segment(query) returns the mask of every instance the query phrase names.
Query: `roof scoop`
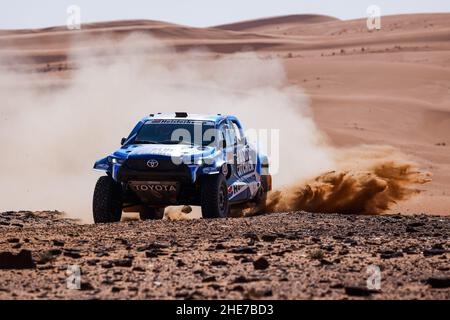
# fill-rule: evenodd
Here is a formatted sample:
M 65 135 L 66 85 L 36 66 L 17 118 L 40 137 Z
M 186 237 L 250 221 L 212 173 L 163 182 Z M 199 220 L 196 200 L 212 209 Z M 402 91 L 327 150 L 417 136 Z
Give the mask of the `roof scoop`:
M 175 112 L 175 117 L 178 118 L 184 118 L 188 117 L 188 113 L 186 112 Z

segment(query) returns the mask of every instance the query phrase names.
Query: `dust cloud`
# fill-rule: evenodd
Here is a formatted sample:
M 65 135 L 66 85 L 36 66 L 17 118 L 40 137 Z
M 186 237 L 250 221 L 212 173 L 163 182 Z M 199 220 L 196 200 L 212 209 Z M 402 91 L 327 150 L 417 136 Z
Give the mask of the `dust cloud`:
M 412 186 L 426 183 L 430 181 L 428 175 L 419 172 L 413 164 L 403 163 L 397 163 L 392 161 L 377 164 L 365 171 L 332 171 L 321 175 L 312 180 L 292 186 L 285 190 L 277 190 L 269 194 L 267 206 L 263 211 L 270 212 L 278 212 L 300 210 L 311 212 L 355 214 L 378 214 L 386 211 L 398 201 L 405 200 L 420 191 Z
M 389 199 L 400 200 L 409 193 L 404 189 L 415 179 L 405 179 L 402 174 L 408 175 L 413 168 L 400 164 L 386 171 L 377 165 L 368 171 L 369 177 L 342 167 L 346 153 L 330 147 L 312 119 L 308 99 L 300 87 L 289 85 L 281 59 L 269 59 L 247 52 L 219 57 L 202 50 L 177 53 L 169 46 L 146 35 L 134 34 L 124 40 L 94 39 L 90 45 L 77 46 L 75 39 L 67 61 L 73 70 L 56 75 L 51 73 L 26 73 L 4 69 L 0 71 L 0 142 L 3 152 L 0 162 L 0 191 L 2 195 L 0 210 L 41 210 L 56 209 L 65 211 L 70 216 L 87 222 L 91 221 L 91 203 L 93 189 L 99 174 L 91 170 L 94 162 L 119 147 L 120 138 L 127 135 L 137 121 L 149 113 L 183 111 L 191 112 L 233 114 L 239 117 L 246 128 L 259 129 L 279 129 L 279 146 L 271 142 L 268 154 L 272 164 L 274 187 L 280 190 L 290 190 L 291 200 L 281 199 L 275 191 L 270 197 L 274 210 L 311 209 L 329 211 L 367 211 L 380 212 L 389 206 L 380 203 L 384 193 Z M 355 206 L 344 203 L 351 193 L 349 186 L 356 186 L 358 202 Z M 370 162 L 371 156 L 363 152 L 360 156 Z M 345 171 L 322 175 L 324 172 L 338 169 Z M 1 61 L 3 65 L 13 65 L 14 61 Z M 176 219 L 177 213 L 170 213 Z

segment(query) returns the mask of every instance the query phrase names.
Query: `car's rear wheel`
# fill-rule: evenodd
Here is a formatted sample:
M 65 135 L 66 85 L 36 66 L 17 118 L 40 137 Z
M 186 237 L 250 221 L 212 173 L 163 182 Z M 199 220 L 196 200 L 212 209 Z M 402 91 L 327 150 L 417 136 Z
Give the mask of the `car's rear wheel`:
M 95 187 L 93 199 L 93 218 L 95 223 L 107 223 L 116 222 L 120 221 L 122 214 L 122 189 L 121 185 L 108 176 L 103 176 L 98 179 Z
M 228 216 L 229 210 L 228 192 L 225 178 L 221 173 L 216 175 L 211 175 L 203 177 L 201 185 L 201 204 L 202 214 L 203 218 L 223 218 Z
M 164 215 L 164 208 L 162 207 L 147 207 L 145 206 L 140 210 L 139 215 L 141 220 L 153 220 L 162 219 Z
M 262 175 L 261 178 L 261 186 L 254 200 L 256 204 L 254 211 L 255 214 L 259 214 L 263 213 L 266 208 L 267 196 L 267 194 L 270 188 L 270 176 L 266 175 Z

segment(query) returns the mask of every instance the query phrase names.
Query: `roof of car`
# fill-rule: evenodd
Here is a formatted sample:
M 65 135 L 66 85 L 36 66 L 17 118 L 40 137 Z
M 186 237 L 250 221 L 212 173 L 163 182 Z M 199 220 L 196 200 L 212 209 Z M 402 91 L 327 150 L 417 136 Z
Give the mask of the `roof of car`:
M 182 120 L 184 119 L 189 120 L 212 121 L 213 121 L 217 123 L 228 117 L 227 115 L 215 114 L 198 114 L 181 112 L 177 113 L 173 112 L 175 113 L 159 113 L 151 114 L 148 116 L 144 118 L 144 120 L 157 119 L 178 119 Z

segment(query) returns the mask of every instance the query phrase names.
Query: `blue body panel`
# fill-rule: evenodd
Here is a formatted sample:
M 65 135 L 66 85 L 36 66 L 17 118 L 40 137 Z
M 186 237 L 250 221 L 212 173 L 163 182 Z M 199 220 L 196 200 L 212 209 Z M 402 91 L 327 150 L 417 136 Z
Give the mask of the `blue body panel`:
M 185 117 L 177 117 L 172 113 L 150 115 L 143 118 L 138 122 L 130 133 L 121 147 L 108 156 L 97 161 L 93 169 L 104 171 L 114 179 L 120 183 L 119 172 L 122 164 L 129 159 L 150 159 L 160 161 L 165 161 L 171 159 L 175 161 L 185 161 L 189 159 L 194 161 L 187 165 L 190 173 L 190 180 L 193 185 L 201 175 L 221 174 L 225 163 L 227 170 L 231 170 L 227 176 L 228 196 L 231 203 L 244 202 L 254 198 L 261 185 L 262 162 L 267 160 L 266 156 L 259 155 L 256 149 L 247 144 L 226 146 L 223 150 L 210 146 L 202 147 L 189 145 L 131 144 L 134 138 L 145 123 L 151 120 L 160 119 L 181 119 L 214 122 L 217 129 L 221 125 L 233 123 L 241 133 L 242 138 L 244 134 L 243 129 L 238 119 L 233 116 L 198 114 L 189 114 Z M 229 159 L 239 159 L 231 163 Z

